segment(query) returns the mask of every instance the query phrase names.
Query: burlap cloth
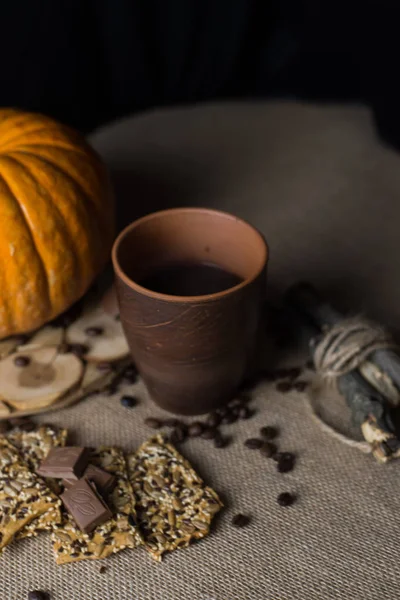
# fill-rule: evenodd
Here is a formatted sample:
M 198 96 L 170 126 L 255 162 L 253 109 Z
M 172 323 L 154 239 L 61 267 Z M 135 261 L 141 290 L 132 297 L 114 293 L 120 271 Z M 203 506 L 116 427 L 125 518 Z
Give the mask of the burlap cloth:
M 0 560 L 0 600 L 25 600 L 29 589 L 49 589 L 54 600 L 366 600 L 397 599 L 400 587 L 400 463 L 378 465 L 373 459 L 326 436 L 310 418 L 301 393 L 279 394 L 271 383 L 257 388 L 254 397 L 257 417 L 226 428 L 234 436 L 231 446 L 217 451 L 205 440 L 192 440 L 181 448 L 209 484 L 224 496 L 226 505 L 211 536 L 186 550 L 173 553 L 158 565 L 142 549 L 124 552 L 106 561 L 56 567 L 47 536 L 14 544 Z M 120 204 L 136 215 L 161 203 L 210 205 L 234 211 L 251 220 L 264 231 L 271 247 L 270 295 L 299 279 L 310 279 L 343 308 L 368 309 L 370 315 L 396 327 L 400 323 L 398 266 L 400 206 L 400 163 L 398 155 L 380 146 L 374 135 L 366 110 L 354 108 L 317 108 L 292 105 L 259 105 L 202 108 L 149 115 L 101 131 L 92 139 L 114 170 Z M 81 444 L 115 443 L 133 449 L 148 436 L 142 420 L 145 415 L 160 413 L 151 404 L 141 383 L 132 388 L 140 399 L 140 407 L 129 411 L 121 406 L 117 397 L 95 397 L 76 407 L 50 416 L 49 420 L 69 428 Z M 272 462 L 245 448 L 242 442 L 267 423 L 281 427 L 280 446 L 298 453 L 297 467 L 291 474 L 278 475 Z M 298 504 L 285 509 L 278 506 L 275 499 L 281 490 L 298 493 Z M 251 526 L 241 530 L 234 529 L 229 522 L 237 511 L 252 515 Z M 100 563 L 108 567 L 104 575 L 99 573 Z M 153 193 L 154 205 L 148 199 Z

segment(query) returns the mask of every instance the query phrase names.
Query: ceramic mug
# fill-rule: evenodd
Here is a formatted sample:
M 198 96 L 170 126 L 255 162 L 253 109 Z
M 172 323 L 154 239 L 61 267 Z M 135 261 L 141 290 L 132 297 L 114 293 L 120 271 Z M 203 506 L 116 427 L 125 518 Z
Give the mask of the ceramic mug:
M 130 348 L 133 359 L 155 402 L 164 409 L 177 414 L 202 414 L 212 410 L 231 399 L 246 376 L 253 360 L 260 323 L 265 290 L 268 249 L 263 236 L 247 222 L 230 214 L 205 208 L 177 208 L 150 214 L 132 223 L 121 232 L 114 244 L 112 255 L 121 320 Z M 197 264 L 212 264 L 240 278 L 237 285 L 219 292 L 200 296 L 172 296 L 148 289 L 139 284 L 145 275 L 161 265 L 170 263 Z

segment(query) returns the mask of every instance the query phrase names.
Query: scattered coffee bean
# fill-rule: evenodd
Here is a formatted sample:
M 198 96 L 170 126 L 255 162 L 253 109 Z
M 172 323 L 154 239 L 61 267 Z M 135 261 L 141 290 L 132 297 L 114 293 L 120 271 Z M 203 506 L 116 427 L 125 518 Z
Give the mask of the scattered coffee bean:
M 28 593 L 28 600 L 49 600 L 49 596 L 46 592 L 37 590 L 33 590 Z
M 221 435 L 220 432 L 217 431 L 217 435 L 215 437 L 213 441 L 215 449 L 216 448 L 223 448 L 227 446 L 229 442 L 228 438 Z
M 246 406 L 242 406 L 239 410 L 238 413 L 238 417 L 241 419 L 245 420 L 250 418 L 255 413 L 250 408 Z
M 207 425 L 208 425 L 213 428 L 219 426 L 221 422 L 221 416 L 217 413 L 215 412 L 208 415 L 206 421 Z
M 206 427 L 201 435 L 201 437 L 204 439 L 210 440 L 215 438 L 218 434 L 218 430 L 216 428 L 212 427 Z
M 79 358 L 83 358 L 86 353 L 87 353 L 89 349 L 86 345 L 77 343 L 75 344 L 71 344 L 70 347 L 70 351 L 74 354 Z
M 191 437 L 198 437 L 203 433 L 204 429 L 204 425 L 200 422 L 193 422 L 188 428 L 188 435 Z
M 102 327 L 97 327 L 93 326 L 85 329 L 85 333 L 90 337 L 96 337 L 101 335 L 104 331 Z
M 276 453 L 277 452 L 277 448 L 274 443 L 268 442 L 264 442 L 261 448 L 260 447 L 260 452 L 264 457 L 269 458 L 273 457 Z
M 284 393 L 286 393 L 292 390 L 293 386 L 291 382 L 287 381 L 280 381 L 276 386 L 277 391 Z
M 183 425 L 181 420 L 175 418 L 171 418 L 169 419 L 164 420 L 164 424 L 166 427 L 170 427 L 172 428 Z
M 233 517 L 233 518 L 231 522 L 234 527 L 241 528 L 247 526 L 250 522 L 250 518 L 247 516 L 242 514 L 238 514 Z
M 286 473 L 292 471 L 294 467 L 295 463 L 295 455 L 289 452 L 278 452 L 276 455 L 277 465 L 277 469 L 279 473 Z
M 137 399 L 133 396 L 127 395 L 125 395 L 121 397 L 120 402 L 122 405 L 123 406 L 129 408 L 133 408 L 137 403 Z
M 280 494 L 279 495 L 277 499 L 278 504 L 283 507 L 287 507 L 290 506 L 295 502 L 296 498 L 294 495 L 288 492 L 284 492 Z
M 29 365 L 31 361 L 31 359 L 27 356 L 21 355 L 14 357 L 14 362 L 15 366 L 20 367 L 25 367 Z
M 100 567 L 99 572 L 100 574 L 104 574 L 106 571 L 107 570 L 106 565 L 105 567 L 104 565 Z
M 134 365 L 129 365 L 125 370 L 123 374 L 124 378 L 128 380 L 130 384 L 131 383 L 135 383 L 136 382 L 138 377 L 138 373 Z
M 222 416 L 221 423 L 224 424 L 231 424 L 235 422 L 236 422 L 238 417 L 232 412 L 228 412 L 223 418 Z
M 298 392 L 304 392 L 306 389 L 308 385 L 306 381 L 298 381 L 294 383 L 294 389 Z
M 181 426 L 177 426 L 172 432 L 170 436 L 170 442 L 173 444 L 179 444 L 184 442 L 186 438 L 186 432 L 185 428 Z
M 274 439 L 278 436 L 278 432 L 279 433 L 277 428 L 272 426 L 265 426 L 260 429 L 260 433 L 262 437 L 266 440 L 272 440 Z
M 153 429 L 160 429 L 162 426 L 162 421 L 158 419 L 150 417 L 148 418 L 146 418 L 144 422 L 147 426 Z
M 248 438 L 244 443 L 245 446 L 250 449 L 254 450 L 259 449 L 263 446 L 263 442 L 261 439 L 255 438 Z

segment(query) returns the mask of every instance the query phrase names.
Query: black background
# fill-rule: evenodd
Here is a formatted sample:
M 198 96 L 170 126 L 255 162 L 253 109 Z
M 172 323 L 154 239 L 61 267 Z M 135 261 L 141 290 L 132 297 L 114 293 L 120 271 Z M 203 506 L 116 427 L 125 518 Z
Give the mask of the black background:
M 0 5 L 0 104 L 45 112 L 86 132 L 112 119 L 149 108 L 237 97 L 285 97 L 327 101 L 361 101 L 371 106 L 379 131 L 386 140 L 400 147 L 400 125 L 398 117 L 400 94 L 398 81 L 400 49 L 396 3 L 317 0 L 14 0 Z

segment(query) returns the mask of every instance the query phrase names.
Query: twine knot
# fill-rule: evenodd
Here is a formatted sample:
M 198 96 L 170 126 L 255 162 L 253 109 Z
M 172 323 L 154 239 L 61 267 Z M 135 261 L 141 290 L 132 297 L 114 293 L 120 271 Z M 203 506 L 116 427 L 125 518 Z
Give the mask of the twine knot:
M 314 353 L 314 361 L 316 369 L 325 380 L 333 380 L 359 367 L 371 353 L 379 349 L 396 347 L 394 340 L 384 328 L 363 318 L 355 317 L 343 321 L 327 329 L 321 340 L 317 342 Z

